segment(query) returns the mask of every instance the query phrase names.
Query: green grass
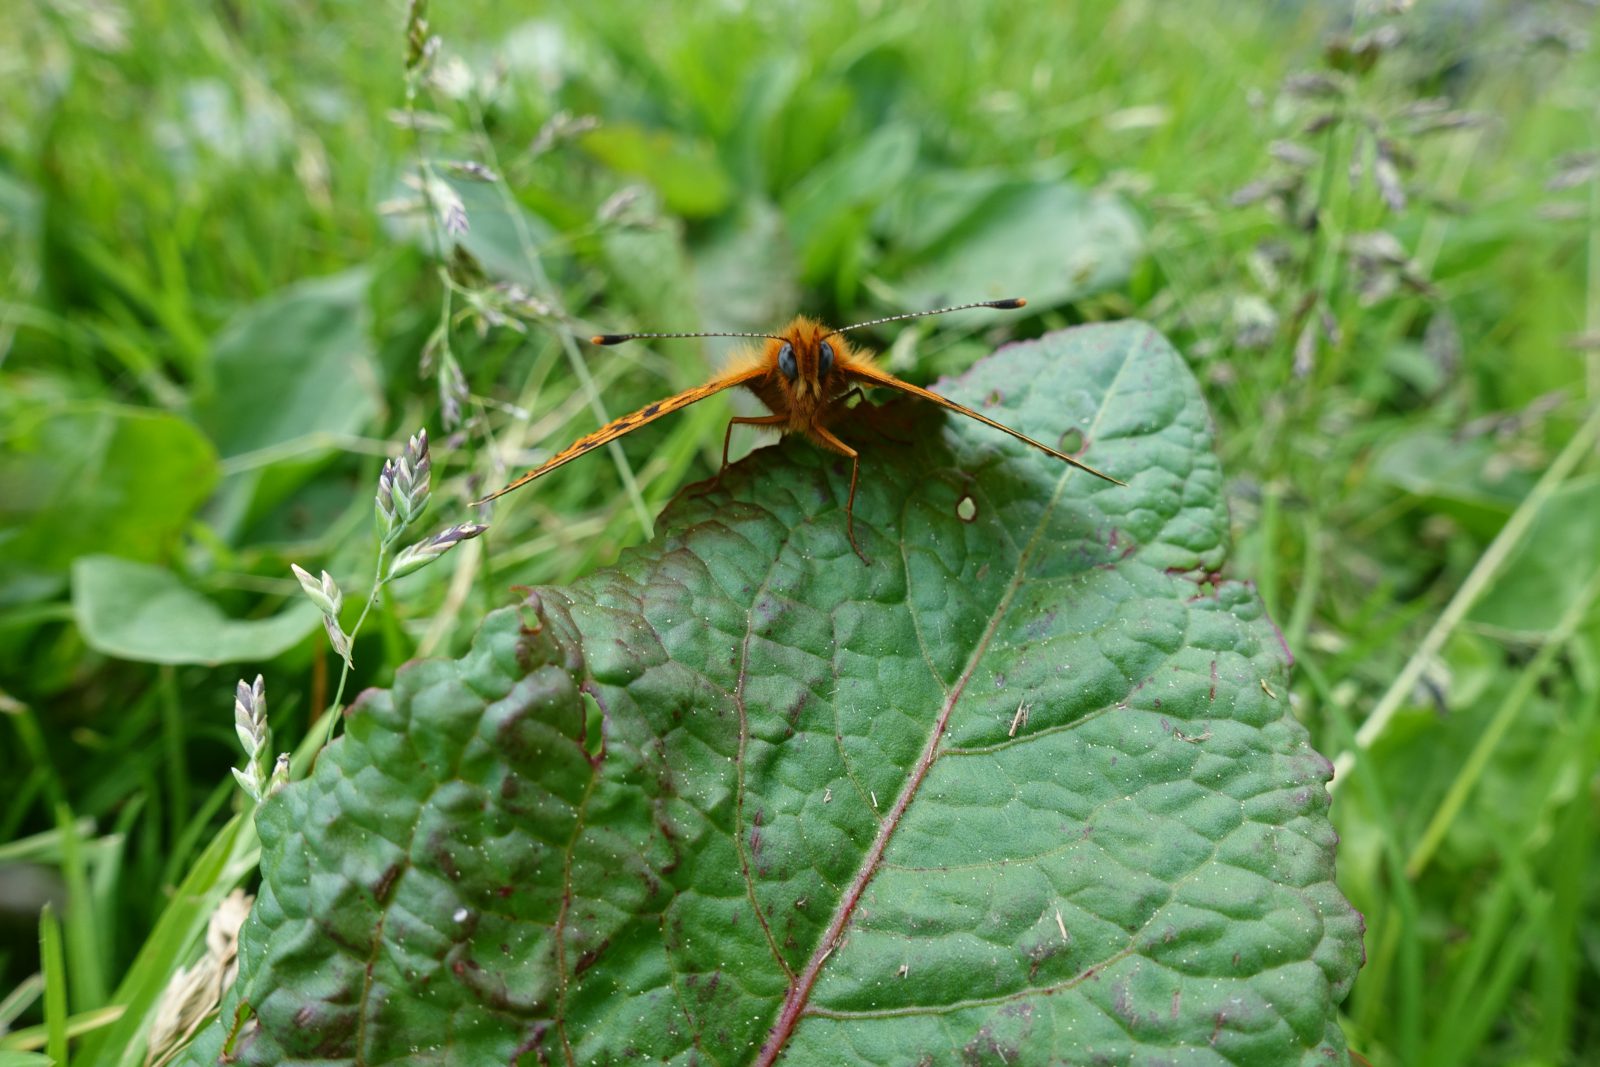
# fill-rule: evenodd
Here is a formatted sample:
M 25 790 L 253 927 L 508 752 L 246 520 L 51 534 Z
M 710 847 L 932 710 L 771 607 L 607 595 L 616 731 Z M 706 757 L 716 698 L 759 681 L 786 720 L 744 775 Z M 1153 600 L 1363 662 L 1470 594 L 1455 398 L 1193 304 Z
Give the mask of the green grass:
M 1144 223 L 1147 247 L 1128 275 L 1000 326 L 968 319 L 877 334 L 898 369 L 923 381 L 966 365 L 1002 335 L 1128 315 L 1155 321 L 1190 358 L 1212 401 L 1230 484 L 1238 572 L 1255 580 L 1300 663 L 1293 695 L 1321 751 L 1341 760 L 1334 805 L 1343 889 L 1368 918 L 1368 963 L 1344 1009 L 1352 1045 L 1378 1064 L 1578 1064 L 1600 1056 L 1600 944 L 1594 792 L 1600 755 L 1600 541 L 1593 436 L 1600 409 L 1600 184 L 1578 153 L 1595 152 L 1600 58 L 1569 30 L 1600 31 L 1582 4 L 1424 5 L 1394 18 L 1320 5 L 963 3 L 754 5 L 625 2 L 589 7 L 434 2 L 428 18 L 445 43 L 430 67 L 408 75 L 400 7 L 84 3 L 27 5 L 0 24 L 0 472 L 0 734 L 0 874 L 43 873 L 0 927 L 2 1057 L 74 1041 L 75 1063 L 133 1062 L 140 1021 L 176 967 L 192 959 L 211 907 L 253 868 L 254 837 L 227 768 L 241 761 L 227 712 L 236 678 L 263 672 L 278 746 L 310 753 L 334 694 L 385 683 L 408 657 L 457 651 L 513 584 L 564 580 L 613 559 L 679 487 L 715 469 L 725 401 L 694 407 L 503 501 L 489 534 L 379 591 L 344 678 L 313 615 L 289 651 L 234 664 L 134 662 L 109 655 L 80 629 L 70 559 L 105 553 L 152 563 L 241 620 L 267 620 L 301 603 L 289 563 L 335 576 L 350 627 L 373 585 L 372 495 L 383 460 L 423 425 L 434 438 L 433 508 L 412 537 L 474 518 L 466 502 L 604 419 L 701 380 L 723 349 L 686 343 L 596 351 L 577 341 L 597 329 L 770 329 L 801 309 L 839 322 L 904 309 L 938 244 L 937 181 L 1067 180 L 1118 196 Z M 258 314 L 259 336 L 305 358 L 287 380 L 227 338 L 287 286 L 364 269 L 355 304 Z M 473 262 L 437 260 L 440 197 L 464 198 Z M 1362 74 L 1324 44 L 1393 25 L 1402 35 Z M 291 388 L 317 372 L 358 387 L 325 411 Z M 1366 269 L 1350 253 L 1388 233 L 1408 265 Z M 1443 132 L 1417 132 L 1439 97 L 1473 121 Z M 1380 154 L 1401 169 L 1406 205 L 1386 205 Z M 1284 87 L 1307 72 L 1341 79 L 1329 96 Z M 600 132 L 561 136 L 559 112 L 602 119 Z M 1282 203 L 1231 201 L 1261 179 L 1274 180 Z M 475 184 L 450 163 L 485 165 L 503 180 Z M 447 424 L 440 381 L 464 417 Z M 125 498 L 62 487 L 126 486 Z M 435 184 L 408 189 L 423 160 Z

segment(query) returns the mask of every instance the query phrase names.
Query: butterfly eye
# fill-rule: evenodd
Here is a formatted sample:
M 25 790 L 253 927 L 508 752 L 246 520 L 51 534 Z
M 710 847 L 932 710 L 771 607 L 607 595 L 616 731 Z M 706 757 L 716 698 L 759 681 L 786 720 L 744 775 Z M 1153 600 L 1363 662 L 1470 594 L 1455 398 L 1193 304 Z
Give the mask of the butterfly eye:
M 778 365 L 781 372 L 790 382 L 795 381 L 798 375 L 798 370 L 794 350 L 791 343 L 785 341 L 780 350 L 778 356 Z
M 835 358 L 833 349 L 827 341 L 822 341 L 819 350 L 818 378 L 822 378 L 827 376 L 833 367 Z

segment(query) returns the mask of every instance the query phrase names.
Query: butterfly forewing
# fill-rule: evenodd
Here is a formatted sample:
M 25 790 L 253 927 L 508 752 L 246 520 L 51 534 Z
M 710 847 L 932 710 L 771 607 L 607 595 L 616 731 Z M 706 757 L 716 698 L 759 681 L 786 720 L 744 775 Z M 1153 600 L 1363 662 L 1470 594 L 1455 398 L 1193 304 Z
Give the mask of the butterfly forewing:
M 801 432 L 819 444 L 851 458 L 851 486 L 845 509 L 851 546 L 864 563 L 869 561 L 856 540 L 852 511 L 860 469 L 860 454 L 828 429 L 852 390 L 844 387 L 846 382 L 894 389 L 928 401 L 1006 433 L 1036 449 L 1095 476 L 1120 485 L 1125 483 L 972 409 L 891 375 L 854 351 L 840 336 L 848 331 L 904 319 L 981 306 L 1008 309 L 1024 306 L 1023 299 L 1015 298 L 893 316 L 829 331 L 813 320 L 799 316 L 779 334 L 605 334 L 594 337 L 594 344 L 609 345 L 639 338 L 672 337 L 739 336 L 766 338 L 764 353 L 749 353 L 740 364 L 704 385 L 648 405 L 614 421 L 579 440 L 494 493 L 474 503 L 484 504 L 648 423 L 733 386 L 747 385 L 774 414 L 759 418 L 737 417 L 731 424 L 770 426 L 785 432 Z M 723 463 L 727 463 L 727 439 L 725 435 Z
M 1108 481 L 1121 485 L 1125 483 L 983 414 L 940 395 L 902 380 L 870 363 L 853 360 L 840 369 L 845 375 L 864 384 L 891 388 L 929 401 L 1011 435 L 1021 441 L 1086 472 Z
M 750 382 L 768 373 L 763 365 L 743 368 L 671 397 L 655 402 L 624 416 L 579 439 L 538 467 L 525 473 L 504 487 L 473 503 L 482 504 L 500 497 L 585 454 L 661 417 L 674 412 L 729 388 Z

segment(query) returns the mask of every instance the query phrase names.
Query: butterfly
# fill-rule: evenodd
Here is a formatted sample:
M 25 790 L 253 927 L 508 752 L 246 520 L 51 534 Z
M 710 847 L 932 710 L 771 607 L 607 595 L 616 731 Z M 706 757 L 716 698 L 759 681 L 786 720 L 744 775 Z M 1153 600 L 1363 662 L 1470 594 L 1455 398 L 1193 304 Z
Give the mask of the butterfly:
M 1003 432 L 1071 466 L 1118 485 L 1127 484 L 958 402 L 897 378 L 874 363 L 871 354 L 850 344 L 842 334 L 895 321 L 975 308 L 1014 309 L 1026 306 L 1023 298 L 1009 298 L 890 316 L 832 330 L 805 315 L 796 317 L 779 333 L 633 333 L 596 335 L 593 344 L 607 346 L 638 339 L 732 337 L 764 339 L 763 347 L 737 355 L 727 370 L 700 386 L 652 403 L 585 436 L 499 490 L 473 503 L 483 505 L 655 420 L 737 385 L 748 388 L 772 414 L 733 417 L 725 433 L 722 464 L 726 469 L 733 426 L 744 425 L 775 428 L 782 433 L 800 433 L 819 446 L 852 460 L 850 487 L 845 510 L 848 536 L 856 555 L 868 563 L 854 536 L 853 509 L 860 469 L 859 452 L 836 435 L 832 428 L 849 409 L 848 401 L 867 387 L 890 388 L 931 402 Z

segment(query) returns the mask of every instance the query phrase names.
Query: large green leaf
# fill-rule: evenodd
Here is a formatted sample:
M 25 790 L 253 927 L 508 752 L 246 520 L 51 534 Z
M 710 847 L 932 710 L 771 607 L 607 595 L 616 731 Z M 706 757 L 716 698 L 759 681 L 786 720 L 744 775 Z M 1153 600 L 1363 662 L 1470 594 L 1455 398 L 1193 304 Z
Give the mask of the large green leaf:
M 211 359 L 215 383 L 198 407 L 199 417 L 226 458 L 315 436 L 359 433 L 378 410 L 380 389 L 371 339 L 367 298 L 368 272 L 357 270 L 300 284 L 257 303 L 234 318 L 216 339 Z
M 1527 637 L 1545 634 L 1557 628 L 1561 618 L 1584 593 L 1584 587 L 1595 566 L 1600 565 L 1600 530 L 1593 518 L 1600 513 L 1600 477 L 1575 478 L 1554 492 L 1535 516 L 1525 538 L 1518 545 L 1505 564 L 1505 568 L 1468 615 L 1475 623 Z
M 1132 482 L 1125 488 L 1088 478 L 989 429 L 907 402 L 863 414 L 843 431 L 865 453 L 855 521 L 871 566 L 852 554 L 842 520 L 849 465 L 794 439 L 732 467 L 717 490 L 682 496 L 661 519 L 658 540 L 570 588 L 533 590 L 519 609 L 493 613 L 463 660 L 418 662 L 348 712 L 345 736 L 260 812 L 264 884 L 242 939 L 242 978 L 191 1063 L 229 1053 L 248 1063 L 759 1063 L 781 1047 L 785 1064 L 1036 1063 L 1333 1064 L 1347 1061 L 1334 1010 L 1360 966 L 1360 921 L 1335 888 L 1325 762 L 1286 706 L 1287 651 L 1249 586 L 1223 577 L 1226 521 L 1204 408 L 1181 358 L 1146 326 L 1089 327 L 1006 349 L 949 386 L 950 393 L 1051 442 L 1080 431 L 1091 459 Z
M 86 643 L 99 652 L 120 658 L 151 663 L 212 665 L 227 662 L 265 662 L 292 648 L 317 626 L 320 614 L 309 601 L 296 597 L 276 615 L 254 619 L 231 619 L 212 601 L 182 583 L 178 577 L 166 569 L 109 556 L 86 556 L 74 562 L 72 570 L 73 614 Z
M 373 345 L 367 297 L 369 271 L 357 269 L 300 283 L 262 300 L 235 315 L 213 342 L 210 365 L 212 381 L 197 397 L 196 415 L 234 469 L 208 511 L 211 528 L 225 541 L 236 541 L 251 522 L 270 516 L 308 480 L 348 438 L 364 433 L 381 408 L 381 376 Z
M 1403 433 L 1382 448 L 1372 466 L 1376 477 L 1420 498 L 1428 508 L 1453 517 L 1484 537 L 1492 536 L 1531 489 L 1534 477 L 1514 465 L 1495 463 L 1496 442 L 1484 436 L 1462 438 L 1433 427 L 1425 426 Z
M 1048 308 L 1123 285 L 1143 251 L 1143 235 L 1137 219 L 1119 198 L 1056 179 L 1009 179 L 981 173 L 935 174 L 909 187 L 899 207 L 903 257 L 915 264 L 898 284 L 906 307 L 915 308 L 1024 294 L 1032 305 Z
M 72 560 L 89 553 L 110 552 L 133 559 L 155 561 L 169 552 L 217 481 L 218 455 L 200 431 L 179 416 L 98 402 L 83 402 L 50 407 L 15 406 L 0 431 L 0 603 L 54 595 L 65 585 Z

